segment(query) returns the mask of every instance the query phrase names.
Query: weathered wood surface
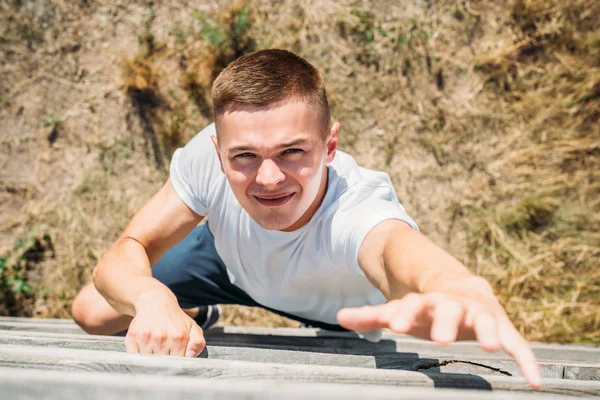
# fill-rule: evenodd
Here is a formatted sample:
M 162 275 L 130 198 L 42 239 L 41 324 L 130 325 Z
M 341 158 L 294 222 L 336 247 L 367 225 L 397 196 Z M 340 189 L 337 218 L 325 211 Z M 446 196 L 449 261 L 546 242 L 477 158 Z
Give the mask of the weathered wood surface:
M 356 354 L 352 351 L 346 354 L 343 350 L 337 353 L 324 353 L 308 348 L 270 348 L 238 347 L 213 345 L 209 344 L 200 357 L 213 359 L 296 364 L 345 366 L 382 369 L 399 369 L 413 371 L 428 371 L 484 375 L 499 375 L 521 377 L 521 372 L 515 362 L 510 359 L 504 360 L 472 357 L 468 358 L 460 358 L 432 353 L 413 353 L 379 352 L 375 354 Z M 69 349 L 112 351 L 125 352 L 124 340 L 122 337 L 88 336 L 49 333 L 32 337 L 31 333 L 19 331 L 0 332 L 0 344 L 24 345 L 38 347 L 55 347 Z M 540 365 L 544 378 L 587 380 L 600 380 L 600 363 L 558 363 L 541 361 Z
M 352 350 L 359 352 L 399 352 L 434 353 L 447 356 L 511 359 L 503 350 L 490 354 L 481 349 L 477 342 L 472 341 L 458 342 L 444 348 L 429 341 L 421 340 L 404 335 L 397 335 L 390 332 L 384 332 L 382 340 L 377 343 L 372 343 L 359 338 L 355 333 L 325 331 L 317 329 L 233 327 L 211 329 L 205 332 L 207 343 L 218 345 L 232 345 L 272 348 L 273 347 L 285 347 L 300 348 L 305 347 L 318 348 L 322 351 L 336 352 L 343 351 L 347 353 Z M 539 360 L 564 361 L 600 362 L 600 348 L 591 346 L 531 343 L 533 350 Z M 85 334 L 73 321 L 34 319 L 0 318 L 0 330 L 13 330 L 39 332 Z
M 80 327 L 73 323 L 69 324 L 37 321 L 33 322 L 25 321 L 3 321 L 0 318 L 0 330 L 18 330 L 22 331 L 45 332 L 63 333 L 82 334 L 86 334 Z
M 310 399 L 355 400 L 373 399 L 392 400 L 419 400 L 435 398 L 437 400 L 478 400 L 483 397 L 487 400 L 556 400 L 572 397 L 563 395 L 540 394 L 509 392 L 487 392 L 446 389 L 382 387 L 373 385 L 353 385 L 292 383 L 277 381 L 223 380 L 177 377 L 162 377 L 159 381 L 153 376 L 129 374 L 125 376 L 111 373 L 97 374 L 14 369 L 10 368 L 0 368 L 0 400 L 37 400 L 41 399 L 52 400 L 78 399 L 95 400 L 114 400 L 133 399 L 156 400 L 170 399 L 187 400 L 209 399 L 222 400 L 272 400 L 287 399 L 291 400 Z
M 482 350 L 476 342 L 461 342 L 445 347 L 406 336 L 384 332 L 381 342 L 373 343 L 361 339 L 354 333 L 322 331 L 317 329 L 224 327 L 205 332 L 208 347 L 199 359 L 129 354 L 124 352 L 124 337 L 88 336 L 70 320 L 0 318 L 0 398 L 20 399 L 55 398 L 70 400 L 77 398 L 125 399 L 198 398 L 200 394 L 205 398 L 345 398 L 420 398 L 459 399 L 480 398 L 484 393 L 465 389 L 485 389 L 485 398 L 551 398 L 600 396 L 600 349 L 596 347 L 535 343 L 531 345 L 538 357 L 545 378 L 543 392 L 533 392 L 526 384 L 512 358 L 502 351 L 490 354 Z M 454 388 L 458 390 L 448 391 L 439 388 Z
M 66 325 L 76 325 L 74 321 L 70 319 L 46 318 L 34 318 L 18 317 L 14 317 L 0 316 L 0 323 L 5 322 L 33 323 L 42 322 L 57 324 Z
M 441 354 L 451 356 L 508 359 L 513 358 L 502 350 L 495 353 L 489 353 L 483 350 L 477 342 L 473 341 L 456 342 L 448 346 L 440 346 L 430 341 L 412 338 L 408 336 L 389 333 L 384 334 L 384 338 L 377 343 L 373 343 L 351 336 L 344 337 L 335 332 L 336 336 L 329 336 L 332 332 L 326 331 L 306 332 L 307 336 L 301 336 L 301 329 L 294 329 L 293 334 L 279 334 L 279 329 L 271 330 L 271 334 L 253 334 L 251 329 L 243 329 L 248 333 L 236 333 L 237 329 L 233 330 L 228 327 L 225 332 L 215 329 L 206 332 L 207 342 L 217 344 L 225 342 L 229 345 L 237 344 L 243 346 L 266 347 L 270 348 L 274 346 L 319 348 L 326 352 L 328 348 L 332 352 L 342 351 L 371 352 L 383 351 L 396 352 L 417 352 Z M 595 362 L 600 363 L 600 348 L 591 346 L 532 343 L 531 347 L 539 360 L 558 361 L 570 361 Z
M 463 389 L 532 391 L 523 379 L 503 376 L 484 376 L 464 374 L 427 373 L 397 370 L 376 370 L 364 368 L 308 365 L 298 365 L 205 359 L 189 359 L 178 357 L 151 355 L 142 355 L 95 350 L 83 350 L 36 347 L 13 345 L 1 345 L 0 350 L 0 367 L 13 367 L 61 371 L 82 372 L 108 372 L 150 374 L 165 376 L 190 376 L 215 379 L 251 379 L 296 382 L 357 384 L 371 384 L 388 386 L 452 388 Z M 545 379 L 541 393 L 572 395 L 600 396 L 600 382 L 554 379 Z

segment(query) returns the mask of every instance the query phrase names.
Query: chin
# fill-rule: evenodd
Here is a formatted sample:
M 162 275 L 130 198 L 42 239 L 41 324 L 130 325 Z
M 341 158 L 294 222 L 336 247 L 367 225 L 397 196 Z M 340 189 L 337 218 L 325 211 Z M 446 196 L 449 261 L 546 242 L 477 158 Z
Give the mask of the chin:
M 258 225 L 262 227 L 263 229 L 276 231 L 285 229 L 293 225 L 296 220 L 293 220 L 287 217 L 285 218 L 278 218 L 254 218 Z

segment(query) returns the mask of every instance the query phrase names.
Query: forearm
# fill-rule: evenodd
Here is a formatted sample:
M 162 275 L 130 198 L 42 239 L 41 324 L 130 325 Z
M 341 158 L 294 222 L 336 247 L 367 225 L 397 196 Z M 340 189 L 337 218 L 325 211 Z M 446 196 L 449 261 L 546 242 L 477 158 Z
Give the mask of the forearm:
M 372 284 L 382 291 L 388 301 L 382 305 L 340 310 L 337 317 L 341 325 L 348 329 L 359 331 L 388 328 L 394 332 L 433 340 L 444 346 L 458 340 L 477 339 L 486 351 L 495 351 L 502 347 L 516 359 L 530 385 L 537 388 L 541 387 L 541 375 L 533 353 L 527 343 L 515 328 L 495 296 L 488 282 L 472 273 L 460 262 L 422 235 L 400 222 L 389 220 L 381 223 L 369 232 L 362 244 L 359 253 L 359 264 Z
M 384 248 L 383 255 L 383 263 L 392 298 L 400 298 L 408 292 L 414 292 L 425 293 L 446 290 L 462 289 L 463 285 L 471 285 L 487 290 L 490 286 L 483 279 L 471 273 L 462 263 L 421 234 L 410 229 L 404 229 L 393 234 Z
M 103 257 L 93 271 L 93 282 L 97 289 L 115 310 L 123 314 L 136 316 L 136 305 L 148 298 L 157 297 L 164 299 L 171 299 L 176 303 L 175 297 L 167 287 L 153 277 L 151 273 L 151 265 L 145 248 L 138 242 L 130 238 L 121 237 L 115 244 Z

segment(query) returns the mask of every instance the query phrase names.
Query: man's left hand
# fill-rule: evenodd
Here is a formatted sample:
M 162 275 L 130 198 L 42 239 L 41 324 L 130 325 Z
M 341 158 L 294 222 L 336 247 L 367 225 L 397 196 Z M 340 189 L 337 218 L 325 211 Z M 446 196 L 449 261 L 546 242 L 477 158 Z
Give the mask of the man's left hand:
M 442 345 L 447 345 L 457 340 L 465 340 L 476 339 L 486 351 L 493 352 L 503 348 L 515 359 L 528 383 L 534 388 L 541 388 L 541 373 L 529 344 L 516 329 L 492 293 L 475 289 L 471 287 L 453 287 L 448 290 L 423 294 L 410 293 L 397 300 L 393 300 L 381 305 L 341 309 L 337 316 L 339 323 L 345 328 L 359 332 L 382 328 L 388 328 L 397 334 L 406 334 L 430 340 Z

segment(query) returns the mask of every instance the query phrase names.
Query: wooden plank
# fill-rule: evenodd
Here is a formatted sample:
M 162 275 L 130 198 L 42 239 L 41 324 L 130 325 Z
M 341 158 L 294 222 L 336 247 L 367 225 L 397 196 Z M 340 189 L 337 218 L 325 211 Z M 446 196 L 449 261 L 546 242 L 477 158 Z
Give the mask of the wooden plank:
M 238 346 L 247 346 L 269 348 L 277 347 L 294 348 L 317 348 L 324 352 L 336 353 L 342 351 L 347 355 L 353 351 L 357 354 L 371 353 L 379 351 L 387 352 L 422 353 L 437 353 L 445 355 L 468 358 L 510 359 L 509 355 L 502 350 L 492 354 L 486 352 L 475 342 L 458 342 L 446 347 L 439 346 L 432 342 L 413 338 L 405 335 L 384 334 L 384 339 L 375 344 L 358 338 L 356 334 L 349 332 L 334 332 L 315 329 L 226 327 L 205 331 L 207 342 L 217 345 Z M 585 362 L 591 362 L 600 363 L 600 348 L 592 346 L 564 345 L 533 343 L 532 346 L 537 358 L 544 361 Z M 30 321 L 25 319 L 24 321 L 0 322 L 0 332 L 8 330 L 18 330 L 23 331 L 80 334 L 85 335 L 83 331 L 73 323 L 64 323 L 56 324 L 45 322 Z
M 272 336 L 310 337 L 331 338 L 360 339 L 358 334 L 354 332 L 339 332 L 310 328 L 276 328 L 256 327 L 226 326 L 214 328 L 209 331 L 210 335 L 217 336 L 224 334 L 240 334 L 249 335 Z M 555 350 L 570 350 L 574 349 L 584 351 L 595 351 L 600 352 L 600 347 L 589 345 L 559 344 L 553 343 L 531 342 L 531 348 Z M 414 344 L 431 344 L 430 341 L 415 338 L 409 335 L 396 334 L 387 330 L 382 330 L 382 339 L 398 341 Z M 461 341 L 453 344 L 454 345 L 464 347 L 480 347 L 476 341 Z
M 343 332 L 331 331 L 313 328 L 276 328 L 256 327 L 226 326 L 211 329 L 209 332 L 215 336 L 225 334 L 238 334 L 268 336 L 273 335 L 280 336 L 333 338 L 360 339 L 359 333 L 353 332 Z M 72 320 L 68 319 L 34 318 L 10 317 L 0 317 L 0 330 L 6 324 L 7 329 L 13 329 L 19 326 L 34 326 L 39 325 L 42 329 L 54 324 L 57 330 L 61 327 L 67 330 L 76 330 L 85 334 Z M 562 350 L 566 348 L 587 351 L 600 351 L 600 347 L 589 345 L 560 344 L 552 343 L 530 342 L 532 348 Z M 382 339 L 411 342 L 419 342 L 430 343 L 429 341 L 418 339 L 408 335 L 399 335 L 387 330 L 382 330 Z M 462 341 L 455 344 L 465 347 L 479 347 L 476 341 Z
M 474 357 L 481 358 L 512 359 L 503 349 L 495 353 L 489 353 L 483 350 L 477 342 L 457 342 L 447 346 L 440 346 L 433 342 L 404 336 L 396 338 L 390 335 L 376 343 L 356 338 L 311 336 L 307 337 L 292 335 L 266 335 L 233 333 L 229 328 L 226 332 L 215 330 L 207 331 L 205 335 L 208 343 L 272 348 L 278 346 L 292 348 L 301 348 L 305 347 L 318 348 L 322 351 L 337 352 L 341 350 L 347 353 L 354 351 L 358 354 L 377 352 L 376 351 L 414 353 L 437 353 L 469 358 Z M 559 345 L 535 343 L 531 347 L 539 360 L 574 362 L 591 362 L 600 363 L 600 348 L 592 346 L 566 345 Z
M 450 373 L 464 373 L 488 375 L 522 376 L 516 364 L 510 361 L 468 360 L 459 360 L 451 358 L 411 357 L 406 357 L 401 353 L 370 355 L 351 355 L 275 349 L 262 349 L 252 348 L 215 346 L 209 345 L 201 355 L 202 358 L 209 358 L 213 359 L 296 364 L 346 366 L 365 368 L 398 369 L 414 371 L 434 369 L 439 372 Z M 0 344 L 23 345 L 37 347 L 55 347 L 73 349 L 110 351 L 125 352 L 125 347 L 122 339 L 120 342 L 99 340 L 92 341 L 68 340 L 53 338 L 5 337 L 0 336 Z M 554 378 L 562 378 L 564 365 L 543 366 L 544 376 Z
M 377 343 L 373 343 L 360 339 L 355 332 L 339 332 L 325 331 L 320 329 L 236 327 L 222 327 L 205 332 L 207 341 L 221 345 L 234 345 L 272 347 L 319 347 L 324 351 L 329 348 L 331 353 L 343 348 L 347 352 L 354 349 L 359 353 L 383 350 L 387 352 L 440 352 L 444 354 L 465 357 L 493 358 L 506 359 L 511 357 L 502 350 L 493 354 L 486 353 L 475 341 L 468 341 L 458 342 L 446 347 L 439 346 L 432 342 L 413 338 L 406 335 L 397 335 L 387 331 L 383 331 L 383 339 Z M 600 347 L 581 345 L 570 345 L 537 343 L 530 343 L 537 358 L 541 360 L 554 361 L 600 362 Z M 34 332 L 42 332 L 85 334 L 75 323 L 70 320 L 20 319 L 0 317 L 0 330 L 22 330 Z
M 439 347 L 430 352 L 424 351 L 410 353 L 375 351 L 360 353 L 353 349 L 338 349 L 333 353 L 328 349 L 324 352 L 321 348 L 274 346 L 270 348 L 249 346 L 249 347 L 229 346 L 225 335 L 220 335 L 224 342 L 218 345 L 208 336 L 208 357 L 219 359 L 254 361 L 260 356 L 262 361 L 307 364 L 350 366 L 369 368 L 417 370 L 433 370 L 446 373 L 469 373 L 485 375 L 493 375 L 522 376 L 520 370 L 510 356 L 503 359 L 495 355 L 482 352 L 482 356 L 473 356 L 465 357 L 454 354 L 446 354 L 443 347 Z M 47 346 L 78 349 L 112 351 L 124 351 L 123 337 L 101 336 L 19 331 L 0 331 L 0 344 L 16 344 L 34 346 Z M 600 380 L 600 363 L 587 362 L 539 360 L 543 377 L 583 380 Z M 202 356 L 207 357 L 206 351 Z
M 26 337 L 34 339 L 37 338 L 54 338 L 67 340 L 90 341 L 107 341 L 122 342 L 125 338 L 122 336 L 109 336 L 99 335 L 79 334 L 75 334 L 59 332 L 44 332 L 32 331 L 10 330 L 6 331 L 0 330 L 0 337 Z
M 188 359 L 181 357 L 150 355 L 138 355 L 118 352 L 48 348 L 11 345 L 0 345 L 0 367 L 11 367 L 66 371 L 111 372 L 125 373 L 158 374 L 162 376 L 193 376 L 218 379 L 263 379 L 290 382 L 332 383 L 349 384 L 369 384 L 389 386 L 430 387 L 465 389 L 531 391 L 524 379 L 504 376 L 486 376 L 438 373 L 311 365 L 297 365 L 204 359 Z M 600 396 L 600 382 L 553 379 L 545 379 L 542 393 Z
M 564 399 L 565 395 L 554 395 L 546 393 L 487 392 L 463 390 L 422 388 L 392 387 L 385 387 L 370 385 L 352 385 L 305 383 L 293 383 L 263 380 L 221 380 L 179 377 L 163 377 L 159 380 L 153 377 L 130 374 L 122 375 L 109 373 L 95 374 L 0 368 L 0 399 L 13 400 L 37 400 L 42 398 L 48 400 L 78 399 L 83 398 L 87 400 L 160 400 L 167 399 L 190 400 L 207 399 L 230 400 L 272 400 L 284 398 L 292 400 L 309 399 L 359 400 L 374 398 L 388 400 L 419 400 L 435 398 L 439 400 L 480 400 L 484 394 L 487 400 L 553 400 Z
M 45 323 L 61 324 L 66 325 L 74 325 L 76 326 L 75 322 L 71 319 L 44 318 L 39 318 L 17 317 L 12 317 L 0 316 L 0 323 L 7 322 L 23 322 L 36 323 L 40 322 Z
M 235 334 L 269 336 L 336 338 L 354 339 L 360 339 L 359 335 L 354 332 L 344 332 L 330 331 L 312 328 L 275 328 L 226 326 L 211 329 L 207 333 L 216 337 L 225 334 Z M 4 327 L 11 330 L 20 330 L 35 331 L 34 329 L 37 325 L 43 331 L 61 333 L 57 330 L 63 328 L 67 331 L 73 330 L 77 333 L 81 333 L 85 334 L 71 319 L 32 318 L 14 317 L 0 317 L 0 331 Z M 532 347 L 548 349 L 562 350 L 569 347 L 565 350 L 574 349 L 586 351 L 591 350 L 600 351 L 600 348 L 589 345 L 551 344 L 535 342 L 531 342 Z M 406 335 L 400 335 L 384 330 L 381 337 L 385 339 L 410 343 L 432 343 Z M 458 346 L 469 347 L 479 347 L 476 341 L 464 341 L 454 344 Z M 49 324 L 55 325 L 54 330 L 45 330 Z M 33 328 L 31 329 L 16 329 L 21 326 Z M 12 324 L 3 324 L 9 322 Z
M 48 322 L 35 322 L 13 321 L 8 321 L 6 322 L 0 322 L 0 331 L 5 330 L 18 330 L 23 331 L 46 332 L 81 334 L 87 334 L 80 327 L 73 323 L 71 324 Z
M 467 359 L 441 355 L 420 353 L 415 357 L 413 353 L 384 353 L 364 355 L 322 353 L 308 349 L 266 349 L 247 347 L 237 347 L 217 346 L 209 344 L 201 357 L 214 359 L 295 364 L 346 366 L 381 369 L 398 369 L 414 371 L 433 371 L 445 373 L 456 373 L 486 375 L 522 376 L 521 371 L 513 360 L 506 360 L 471 358 Z M 125 352 L 123 338 L 96 336 L 85 337 L 72 335 L 53 337 L 30 337 L 25 331 L 21 336 L 14 332 L 0 333 L 0 344 L 24 345 L 29 346 Z M 600 364 L 582 363 L 567 364 L 563 363 L 539 362 L 544 378 L 592 380 L 600 380 Z
M 209 333 L 216 336 L 224 334 L 238 334 L 268 336 L 273 335 L 280 336 L 333 338 L 360 339 L 359 333 L 353 332 L 343 332 L 331 331 L 313 328 L 276 328 L 256 327 L 226 326 L 211 329 Z M 0 317 L 0 331 L 5 325 L 8 331 L 22 326 L 36 328 L 34 327 L 39 326 L 42 332 L 50 324 L 55 325 L 56 330 L 63 328 L 68 331 L 75 330 L 76 332 L 86 334 L 72 320 L 68 319 L 34 318 L 12 317 Z M 581 350 L 588 350 L 592 349 L 600 350 L 600 348 L 590 345 L 554 344 L 535 342 L 531 342 L 532 347 L 536 348 L 553 349 L 561 350 L 565 347 L 574 348 Z M 408 335 L 400 335 L 383 329 L 382 338 L 396 341 L 419 342 L 429 343 L 428 341 L 417 339 Z M 463 341 L 456 344 L 469 347 L 472 346 L 479 347 L 476 341 Z M 32 329 L 21 329 L 24 330 L 34 330 Z
M 600 381 L 600 373 L 598 368 L 587 368 L 584 366 L 579 366 L 575 365 L 565 369 L 563 375 L 563 379 L 570 379 L 585 380 Z

